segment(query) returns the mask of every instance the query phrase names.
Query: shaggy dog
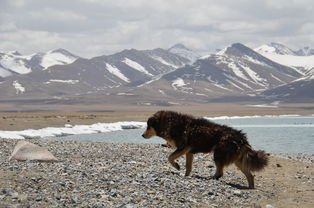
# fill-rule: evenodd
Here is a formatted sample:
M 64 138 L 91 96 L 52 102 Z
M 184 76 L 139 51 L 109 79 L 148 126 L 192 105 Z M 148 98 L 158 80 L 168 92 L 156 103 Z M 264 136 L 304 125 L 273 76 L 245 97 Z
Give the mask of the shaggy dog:
M 223 176 L 223 168 L 228 165 L 234 163 L 242 172 L 246 177 L 248 182 L 249 188 L 254 188 L 254 177 L 251 172 L 254 171 L 261 171 L 268 163 L 268 155 L 263 151 L 255 151 L 249 144 L 245 134 L 240 131 L 224 125 L 217 124 L 202 118 L 195 118 L 191 116 L 169 111 L 159 111 L 147 120 L 147 128 L 142 136 L 147 139 L 156 136 L 164 138 L 168 144 L 177 149 L 168 157 L 168 161 L 178 170 L 180 170 L 180 165 L 174 160 L 185 154 L 186 156 L 186 169 L 185 176 L 189 176 L 192 169 L 193 154 L 200 153 L 206 153 L 213 152 L 214 161 L 216 166 L 216 172 L 213 178 L 218 179 Z

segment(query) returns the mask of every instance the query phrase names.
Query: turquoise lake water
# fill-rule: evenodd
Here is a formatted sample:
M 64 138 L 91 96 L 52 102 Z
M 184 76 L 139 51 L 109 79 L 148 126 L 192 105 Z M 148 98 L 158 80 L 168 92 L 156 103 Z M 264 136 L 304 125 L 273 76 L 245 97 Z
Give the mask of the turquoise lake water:
M 256 149 L 262 149 L 271 153 L 301 153 L 314 154 L 314 115 L 309 116 L 276 116 L 254 117 L 224 118 L 218 118 L 208 119 L 218 123 L 228 125 L 241 130 L 246 133 L 250 144 Z M 144 129 L 134 129 L 130 130 L 125 130 L 105 133 L 93 134 L 75 135 L 63 137 L 57 137 L 51 139 L 64 140 L 92 141 L 95 142 L 112 142 L 135 143 L 164 143 L 163 139 L 156 137 L 154 137 L 148 140 L 141 137 Z

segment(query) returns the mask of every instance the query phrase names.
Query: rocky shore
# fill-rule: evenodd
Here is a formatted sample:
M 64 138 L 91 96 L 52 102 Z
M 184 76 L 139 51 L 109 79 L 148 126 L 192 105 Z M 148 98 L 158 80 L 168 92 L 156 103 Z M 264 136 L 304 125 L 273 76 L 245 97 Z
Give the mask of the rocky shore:
M 45 147 L 62 161 L 51 163 L 7 161 L 18 140 L 0 139 L 0 207 L 112 207 L 128 208 L 137 207 L 269 207 L 314 207 L 313 197 L 314 193 L 314 155 L 271 155 L 270 165 L 263 171 L 256 173 L 255 179 L 256 189 L 252 190 L 247 189 L 247 182 L 244 176 L 233 165 L 227 168 L 223 177 L 219 180 L 210 179 L 215 170 L 211 154 L 200 154 L 196 155 L 191 176 L 184 178 L 184 157 L 178 160 L 181 167 L 181 171 L 174 170 L 167 161 L 167 157 L 172 150 L 157 144 L 136 144 L 84 142 L 37 140 L 27 140 L 33 143 Z

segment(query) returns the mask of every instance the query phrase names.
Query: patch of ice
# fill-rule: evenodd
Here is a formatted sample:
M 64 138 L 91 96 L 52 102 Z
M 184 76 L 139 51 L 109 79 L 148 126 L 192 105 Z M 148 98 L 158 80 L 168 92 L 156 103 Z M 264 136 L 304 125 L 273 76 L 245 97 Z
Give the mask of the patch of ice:
M 129 129 L 144 128 L 147 124 L 144 122 L 139 122 L 132 121 L 128 122 L 105 123 L 98 123 L 90 125 L 74 125 L 76 126 L 67 125 L 64 127 L 59 128 L 57 127 L 49 127 L 41 129 L 36 130 L 30 129 L 19 131 L 0 131 L 0 138 L 13 139 L 19 139 L 40 138 L 55 137 L 62 136 L 80 134 L 86 134 L 99 133 L 117 131 L 125 129 Z

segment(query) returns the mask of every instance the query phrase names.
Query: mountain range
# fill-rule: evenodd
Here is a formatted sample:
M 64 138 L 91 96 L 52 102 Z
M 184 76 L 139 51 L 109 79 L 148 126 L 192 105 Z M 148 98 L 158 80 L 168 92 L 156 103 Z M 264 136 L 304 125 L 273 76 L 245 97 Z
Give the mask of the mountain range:
M 42 52 L 30 55 L 23 55 L 16 51 L 12 51 L 7 53 L 3 52 L 0 52 L 0 78 L 2 78 L 13 75 L 20 74 L 27 74 L 31 72 L 36 71 L 44 70 L 51 66 L 58 65 L 62 65 L 69 64 L 75 61 L 79 57 L 63 49 L 58 49 L 42 53 Z
M 257 101 L 264 100 L 274 101 L 278 100 L 288 102 L 312 102 L 314 98 L 313 88 L 314 84 L 314 59 L 313 50 L 308 47 L 294 51 L 283 45 L 276 43 L 265 45 L 252 49 L 240 43 L 235 43 L 214 54 L 203 56 L 181 44 L 177 44 L 168 49 L 139 50 L 133 49 L 126 50 L 110 55 L 105 55 L 88 59 L 82 58 L 62 49 L 25 56 L 16 52 L 0 53 L 0 75 L 3 79 L 0 83 L 0 102 L 16 102 L 71 103 L 80 102 L 93 103 L 97 102 L 106 104 L 126 103 L 130 105 L 182 105 L 195 102 L 200 103 L 212 102 L 216 100 L 224 100 L 233 101 L 244 99 Z

